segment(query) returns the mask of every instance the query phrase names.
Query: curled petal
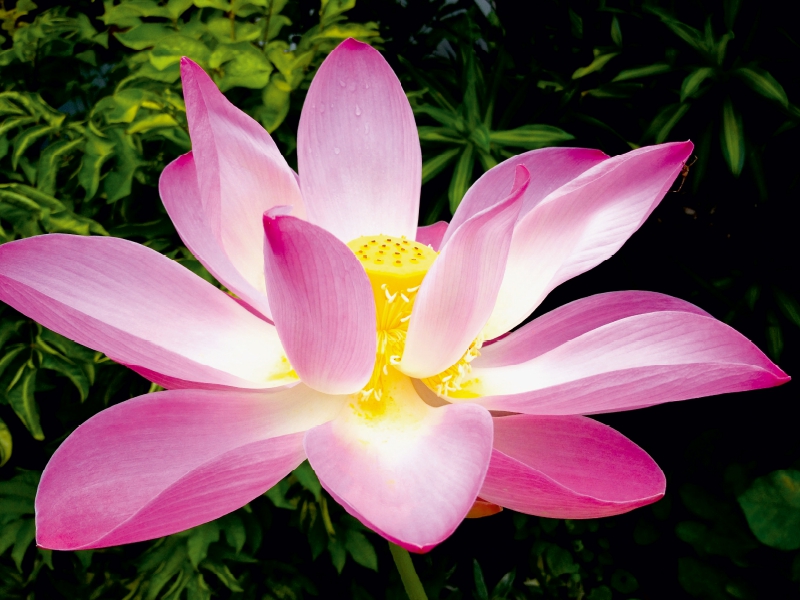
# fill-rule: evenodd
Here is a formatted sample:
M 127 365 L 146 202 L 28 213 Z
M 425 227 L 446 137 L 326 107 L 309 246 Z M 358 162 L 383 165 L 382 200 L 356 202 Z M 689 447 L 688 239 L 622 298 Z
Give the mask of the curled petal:
M 554 191 L 521 217 L 516 225 L 506 268 L 494 310 L 486 327 L 486 337 L 493 338 L 503 334 L 526 319 L 553 288 L 562 282 L 597 265 L 611 256 L 640 226 L 669 189 L 694 147 L 689 141 L 642 148 L 601 162 Z
M 684 303 L 677 301 L 671 309 L 623 316 L 627 311 L 621 311 L 618 319 L 593 324 L 591 316 L 581 324 L 581 316 L 575 317 L 576 328 L 570 333 L 561 333 L 554 327 L 544 335 L 541 344 L 516 343 L 515 336 L 530 336 L 534 331 L 536 322 L 487 349 L 487 364 L 500 363 L 505 366 L 484 366 L 480 358 L 474 361 L 471 377 L 463 386 L 464 396 L 479 396 L 472 399 L 490 409 L 543 415 L 588 414 L 634 409 L 666 402 L 780 385 L 790 379 L 746 338 L 728 326 L 697 310 L 688 310 Z M 512 352 L 519 353 L 525 361 L 517 362 Z M 565 307 L 576 314 L 580 315 L 579 307 Z M 584 301 L 586 310 L 598 302 Z M 560 319 L 553 317 L 550 322 L 558 327 Z M 585 326 L 593 327 L 580 333 Z
M 474 215 L 504 199 L 507 190 L 514 180 L 516 167 L 521 164 L 526 167 L 530 174 L 530 182 L 523 198 L 520 216 L 524 215 L 550 193 L 574 179 L 583 172 L 608 158 L 606 154 L 598 150 L 579 148 L 558 148 L 554 147 L 534 150 L 509 158 L 483 174 L 467 191 L 451 221 L 451 234 L 462 224 Z M 447 235 L 445 241 L 451 236 Z
M 416 241 L 429 246 L 434 250 L 438 252 L 441 247 L 443 238 L 448 228 L 448 223 L 444 221 L 440 221 L 428 226 L 419 227 L 417 230 Z
M 576 416 L 545 416 L 516 415 L 494 419 L 494 448 L 490 465 L 480 496 L 486 500 L 520 512 L 552 518 L 569 519 L 595 518 L 619 514 L 656 501 L 664 495 L 666 481 L 663 473 L 649 455 L 621 434 L 611 428 L 586 417 Z
M 50 234 L 23 239 L 0 246 L 0 298 L 24 314 L 72 340 L 104 353 L 114 360 L 145 372 L 152 372 L 201 387 L 269 388 L 296 381 L 286 360 L 275 328 L 240 305 L 227 295 L 177 263 L 146 247 L 122 239 Z
M 388 404 L 380 414 L 364 412 L 358 404 L 345 409 L 335 420 L 308 431 L 305 440 L 306 453 L 323 486 L 355 517 L 387 539 L 415 552 L 425 552 L 448 537 L 470 510 L 483 480 L 491 451 L 492 435 L 492 420 L 487 410 L 474 405 L 453 405 L 436 409 L 426 406 L 416 395 L 408 378 L 400 378 L 392 393 L 384 396 Z
M 44 470 L 35 503 L 38 545 L 49 549 L 72 550 L 104 547 L 160 537 L 210 521 L 240 507 L 266 491 L 303 461 L 302 432 L 334 417 L 345 399 L 321 394 L 301 385 L 268 392 L 226 392 L 203 390 L 180 390 L 144 395 L 106 409 L 78 427 L 57 450 Z
M 168 169 L 162 177 L 168 178 L 160 186 L 165 205 L 182 238 L 202 263 L 224 283 L 266 316 L 271 317 L 263 297 L 265 292 L 261 217 L 266 210 L 277 205 L 293 205 L 295 216 L 304 217 L 303 202 L 295 176 L 268 133 L 255 121 L 228 101 L 202 69 L 188 58 L 181 60 L 181 73 L 194 161 L 196 167 L 197 194 L 174 187 L 190 179 L 189 173 L 178 174 Z
M 405 348 L 399 369 L 411 376 L 421 378 L 440 373 L 458 361 L 481 331 L 493 309 L 505 266 L 514 225 L 519 211 L 521 198 L 527 186 L 529 173 L 520 165 L 511 192 L 505 200 L 477 214 L 464 223 L 452 237 L 425 277 L 418 293 L 410 321 Z
M 364 235 L 388 234 L 415 239 L 421 181 L 421 152 L 413 114 L 399 81 L 389 65 L 378 52 L 366 44 L 349 38 L 332 51 L 320 67 L 310 87 L 302 110 L 298 132 L 297 147 L 300 180 L 309 220 L 323 227 L 345 242 Z
M 371 287 L 367 275 L 355 256 L 345 245 L 320 227 L 293 217 L 280 214 L 280 208 L 275 208 L 263 218 L 266 235 L 265 262 L 269 296 L 277 330 L 292 366 L 306 384 L 325 393 L 352 393 L 362 388 L 370 378 L 376 354 L 376 311 Z

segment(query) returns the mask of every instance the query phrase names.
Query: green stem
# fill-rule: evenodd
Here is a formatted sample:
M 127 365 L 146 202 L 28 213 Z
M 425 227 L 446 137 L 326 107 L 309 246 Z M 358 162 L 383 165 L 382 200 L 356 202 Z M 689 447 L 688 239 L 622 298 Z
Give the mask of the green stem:
M 428 600 L 421 582 L 416 572 L 410 555 L 408 551 L 395 544 L 389 542 L 390 550 L 398 570 L 409 600 Z

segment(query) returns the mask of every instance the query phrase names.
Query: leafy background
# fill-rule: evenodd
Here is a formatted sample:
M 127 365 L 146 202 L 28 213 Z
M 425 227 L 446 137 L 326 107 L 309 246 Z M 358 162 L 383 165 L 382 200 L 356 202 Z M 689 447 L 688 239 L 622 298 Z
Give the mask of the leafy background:
M 749 336 L 790 374 L 800 372 L 800 309 L 796 264 L 797 159 L 800 41 L 783 6 L 749 0 L 649 2 L 586 0 L 537 2 L 534 16 L 525 2 L 478 0 L 322 0 L 121 0 L 62 2 L 0 1 L 0 237 L 2 242 L 47 232 L 118 236 L 144 243 L 214 281 L 181 243 L 158 198 L 156 183 L 163 165 L 190 148 L 176 64 L 187 54 L 209 71 L 228 97 L 269 129 L 292 163 L 299 110 L 314 71 L 337 42 L 351 35 L 380 48 L 401 78 L 414 109 L 424 150 L 422 223 L 448 219 L 471 182 L 497 162 L 525 150 L 557 144 L 596 147 L 614 155 L 645 144 L 690 138 L 696 143 L 696 160 L 642 228 L 613 259 L 555 290 L 538 313 L 585 295 L 619 289 L 651 289 L 690 300 Z M 667 472 L 669 491 L 660 503 L 617 518 L 562 522 L 505 512 L 463 524 L 450 540 L 415 561 L 430 598 L 741 599 L 794 597 L 800 590 L 800 450 L 792 384 L 779 389 L 706 399 L 599 417 L 647 449 Z M 108 405 L 157 389 L 139 376 L 3 307 L 0 311 L 0 592 L 2 598 L 404 598 L 386 543 L 349 517 L 325 494 L 307 463 L 245 508 L 216 521 L 160 540 L 98 551 L 52 552 L 34 547 L 33 500 L 38 479 L 49 456 L 76 426 Z

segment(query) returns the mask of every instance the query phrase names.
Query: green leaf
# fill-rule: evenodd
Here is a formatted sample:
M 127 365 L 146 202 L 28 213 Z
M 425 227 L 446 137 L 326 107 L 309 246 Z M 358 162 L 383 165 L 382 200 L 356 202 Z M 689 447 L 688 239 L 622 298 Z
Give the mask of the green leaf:
M 287 85 L 282 74 L 276 74 L 270 78 L 269 82 L 262 92 L 262 99 L 263 107 L 258 116 L 261 123 L 270 133 L 274 132 L 281 124 L 288 114 L 290 106 L 290 91 L 286 90 Z M 282 80 L 283 86 L 278 85 L 278 79 Z
M 26 344 L 20 344 L 15 347 L 12 347 L 3 357 L 0 361 L 0 375 L 2 375 L 8 367 L 21 352 L 27 348 Z
M 767 350 L 769 355 L 772 360 L 777 362 L 780 358 L 784 345 L 781 325 L 773 311 L 769 310 L 767 313 L 767 325 L 766 329 L 767 345 Z
M 47 125 L 38 125 L 27 130 L 16 137 L 14 141 L 14 150 L 12 154 L 12 169 L 16 170 L 19 160 L 28 148 L 39 139 L 59 131 L 60 127 Z
M 671 65 L 664 63 L 657 63 L 648 66 L 625 70 L 621 71 L 611 82 L 617 82 L 660 74 L 670 72 L 672 69 Z
M 346 550 L 344 545 L 339 538 L 332 537 L 328 539 L 328 550 L 331 556 L 332 564 L 340 575 L 346 562 Z
M 483 573 L 479 563 L 477 559 L 473 559 L 473 577 L 475 585 L 475 595 L 476 600 L 489 600 L 489 596 Z
M 611 36 L 612 40 L 616 46 L 622 46 L 622 35 L 620 25 L 616 15 L 612 17 L 611 30 Z
M 730 97 L 726 97 L 723 103 L 722 110 L 721 144 L 724 157 L 732 174 L 737 178 L 741 173 L 744 165 L 745 157 L 745 142 L 741 115 L 734 107 Z
M 193 566 L 197 569 L 201 562 L 207 557 L 209 545 L 220 540 L 220 527 L 217 521 L 213 521 L 192 529 L 186 543 L 188 557 Z
M 458 131 L 445 127 L 417 126 L 420 141 L 429 142 L 443 142 L 464 144 L 464 138 L 460 135 Z
M 579 68 L 571 75 L 573 80 L 582 78 L 590 74 L 600 70 L 612 59 L 617 56 L 620 52 L 615 52 L 600 54 L 596 52 L 596 55 L 594 59 L 588 66 Z
M 496 585 L 491 595 L 492 599 L 504 599 L 511 593 L 516 571 L 512 570 L 504 575 Z
M 10 459 L 13 448 L 13 439 L 6 423 L 0 417 L 0 468 Z
M 677 124 L 690 108 L 690 104 L 680 103 L 664 106 L 645 132 L 645 138 L 654 138 L 655 143 L 659 144 L 665 141 L 676 124 Z
M 36 376 L 37 370 L 24 364 L 6 395 L 10 405 L 31 434 L 37 440 L 44 440 L 44 434 L 41 428 L 37 403 L 34 396 Z
M 100 137 L 93 134 L 87 134 L 86 141 L 83 150 L 84 154 L 81 162 L 81 166 L 78 176 L 78 182 L 83 187 L 86 192 L 85 200 L 89 200 L 95 196 L 99 187 L 101 171 L 103 165 L 108 159 L 112 157 L 114 150 L 114 145 Z
M 795 550 L 800 548 L 800 470 L 777 470 L 765 476 L 757 478 L 747 490 L 737 498 L 744 513 L 751 530 L 758 540 L 769 546 L 783 550 Z
M 778 288 L 773 288 L 773 292 L 775 296 L 776 302 L 779 308 L 786 318 L 796 326 L 800 327 L 800 303 L 792 296 Z
M 491 131 L 490 136 L 491 142 L 499 145 L 519 147 L 530 149 L 535 149 L 553 145 L 566 141 L 574 139 L 574 136 L 556 127 L 547 125 L 526 125 L 515 129 L 503 131 Z
M 632 574 L 625 570 L 621 569 L 616 569 L 611 577 L 611 586 L 618 591 L 624 594 L 629 594 L 637 590 L 639 586 L 637 579 Z
M 460 116 L 448 110 L 431 106 L 427 104 L 413 107 L 414 114 L 423 114 L 429 116 L 444 126 L 459 131 L 467 130 Z
M 141 119 L 136 120 L 131 126 L 126 129 L 126 133 L 129 135 L 137 133 L 145 133 L 156 129 L 167 128 L 173 128 L 178 126 L 178 123 L 171 115 L 164 113 L 153 114 Z
M 303 487 L 314 495 L 317 500 L 321 498 L 322 487 L 316 474 L 311 467 L 308 461 L 306 460 L 292 472 Z
M 248 43 L 244 43 L 236 45 L 236 51 L 232 59 L 221 66 L 222 76 L 216 79 L 220 90 L 224 92 L 234 87 L 242 87 L 254 89 L 261 89 L 267 85 L 273 66 L 262 53 Z
M 449 188 L 448 192 L 449 204 L 451 213 L 454 214 L 464 195 L 472 182 L 472 176 L 474 165 L 474 148 L 472 144 L 467 144 L 464 148 L 456 164 Z
M 79 138 L 72 140 L 61 140 L 50 145 L 42 152 L 38 164 L 37 188 L 44 193 L 51 195 L 55 192 L 58 174 L 61 167 L 64 163 L 64 159 L 72 153 L 84 145 L 84 139 Z
M 149 61 L 157 70 L 162 71 L 170 66 L 179 64 L 182 57 L 186 56 L 203 65 L 208 63 L 211 53 L 204 43 L 187 36 L 179 34 L 173 34 L 161 39 L 149 53 Z
M 574 561 L 571 553 L 565 549 L 555 545 L 550 545 L 545 552 L 545 561 L 549 569 L 553 575 L 558 576 L 565 574 L 578 573 L 579 567 Z
M 11 556 L 19 572 L 22 572 L 22 562 L 25 554 L 35 537 L 35 521 L 32 519 L 27 519 L 22 522 L 22 526 L 17 530 Z
M 735 75 L 756 92 L 769 99 L 780 103 L 783 107 L 788 109 L 789 101 L 783 86 L 768 72 L 762 69 L 750 67 L 742 67 L 734 71 Z
M 41 368 L 55 371 L 69 378 L 79 392 L 81 402 L 85 401 L 89 395 L 90 383 L 83 369 L 79 366 L 61 356 L 45 353 L 42 360 Z
M 699 89 L 702 84 L 708 77 L 712 76 L 715 70 L 710 67 L 702 67 L 695 70 L 686 77 L 681 85 L 680 99 L 682 103 L 689 97 L 693 96 Z
M 344 544 L 346 549 L 357 563 L 367 568 L 377 572 L 378 570 L 377 554 L 372 544 L 365 535 L 358 531 L 351 529 L 347 529 L 345 536 L 345 540 Z
M 136 50 L 142 50 L 153 47 L 161 40 L 168 36 L 175 33 L 175 30 L 165 25 L 158 23 L 142 23 L 125 32 L 115 32 L 114 35 L 121 43 L 129 48 Z
M 234 592 L 244 592 L 236 578 L 231 572 L 227 565 L 223 563 L 217 563 L 209 561 L 205 561 L 201 566 L 215 575 L 226 588 Z

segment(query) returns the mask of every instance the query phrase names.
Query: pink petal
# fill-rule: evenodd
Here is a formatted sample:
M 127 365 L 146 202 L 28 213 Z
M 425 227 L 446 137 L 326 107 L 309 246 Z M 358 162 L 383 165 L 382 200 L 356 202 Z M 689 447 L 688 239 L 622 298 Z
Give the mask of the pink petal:
M 494 418 L 494 448 L 490 465 L 480 496 L 486 500 L 517 511 L 551 518 L 570 519 L 595 518 L 619 514 L 656 501 L 664 495 L 666 481 L 663 473 L 648 454 L 621 434 L 607 426 L 586 417 L 576 416 L 547 417 L 523 415 Z
M 181 193 L 168 183 L 162 187 L 162 198 L 182 238 L 190 248 L 200 248 L 198 258 L 227 285 L 229 276 L 237 294 L 251 302 L 256 292 L 264 294 L 263 237 L 261 218 L 264 212 L 275 205 L 294 205 L 294 215 L 303 218 L 304 210 L 299 187 L 292 171 L 267 132 L 255 121 L 228 101 L 202 69 L 188 58 L 181 60 L 181 72 L 194 160 L 196 165 L 198 194 Z M 263 312 L 263 300 L 253 305 Z M 233 274 L 231 266 L 240 272 L 240 276 Z M 243 287 L 241 278 L 250 285 Z M 186 173 L 180 180 L 191 177 Z M 213 245 L 219 246 L 216 250 L 209 249 Z
M 371 376 L 376 354 L 376 311 L 372 290 L 367 275 L 352 251 L 324 229 L 293 217 L 279 214 L 280 209 L 273 209 L 263 217 L 266 234 L 265 263 L 269 297 L 277 330 L 290 362 L 301 379 L 309 386 L 326 393 L 352 393 L 362 388 Z
M 323 227 L 345 242 L 364 235 L 387 234 L 415 239 L 421 181 L 421 152 L 413 114 L 399 81 L 389 65 L 375 49 L 350 38 L 340 44 L 323 62 L 313 80 L 302 110 L 298 132 L 297 149 L 301 185 L 309 220 Z
M 266 491 L 304 460 L 303 431 L 331 419 L 341 408 L 344 399 L 322 395 L 300 384 L 291 388 L 261 393 L 178 390 L 141 396 L 106 409 L 80 426 L 58 449 L 44 470 L 36 499 L 37 544 L 43 547 L 62 550 L 97 548 L 150 539 L 180 531 L 214 519 L 240 507 Z
M 176 159 L 163 170 L 159 182 L 159 189 L 162 200 L 169 215 L 185 244 L 196 258 L 221 282 L 245 301 L 248 305 L 267 317 L 271 315 L 266 294 L 263 273 L 263 251 L 259 260 L 262 264 L 262 276 L 252 284 L 234 264 L 218 236 L 219 225 L 219 217 L 217 213 L 217 223 L 213 222 L 214 215 L 206 211 L 202 205 L 197 179 L 196 165 L 191 152 Z
M 551 289 L 560 283 L 595 266 L 610 257 L 644 221 L 672 184 L 693 147 L 690 141 L 643 148 L 601 162 L 550 194 L 519 220 L 515 229 L 506 269 L 495 309 L 486 328 L 487 338 L 497 337 L 525 320 Z
M 683 300 L 663 294 L 644 291 L 623 291 L 598 294 L 568 303 L 537 318 L 492 344 L 482 347 L 480 358 L 473 364 L 485 368 L 517 364 L 528 361 L 594 329 L 630 316 L 666 311 L 677 311 L 709 316 L 707 312 Z
M 274 327 L 251 313 L 225 294 L 175 262 L 148 248 L 122 239 L 49 234 L 0 245 L 0 298 L 21 312 L 74 341 L 104 353 L 117 362 L 193 383 L 195 387 L 213 387 L 268 388 L 294 381 Z
M 511 192 L 505 200 L 477 214 L 464 223 L 452 237 L 425 277 L 417 296 L 410 321 L 400 369 L 410 376 L 421 378 L 440 373 L 458 361 L 481 332 L 494 306 L 506 261 L 514 225 L 528 181 L 528 172 L 524 166 L 519 166 Z
M 436 409 L 428 407 L 415 394 L 408 379 L 404 378 L 389 400 L 403 404 L 400 408 L 390 406 L 385 416 L 372 418 L 360 416 L 357 407 L 342 412 L 336 420 L 307 431 L 304 444 L 307 455 L 323 486 L 355 517 L 384 537 L 412 551 L 425 552 L 448 537 L 470 510 L 483 480 L 491 453 L 492 419 L 486 410 L 474 405 L 452 405 Z
M 428 226 L 418 227 L 416 235 L 416 241 L 429 246 L 438 252 L 441 246 L 442 240 L 448 228 L 448 223 L 444 221 L 440 221 L 436 223 Z
M 539 355 L 535 347 L 518 346 L 522 355 L 537 355 L 515 365 L 509 353 L 500 360 L 507 366 L 484 367 L 480 357 L 473 362 L 472 379 L 464 384 L 464 389 L 480 397 L 471 399 L 491 409 L 541 415 L 588 414 L 634 409 L 666 402 L 780 385 L 790 379 L 746 338 L 725 324 L 699 312 L 691 312 L 679 306 L 679 310 L 651 312 L 621 318 L 587 331 L 568 341 L 568 334 L 549 332 L 540 349 L 545 349 L 555 342 L 559 344 Z
M 531 176 L 530 183 L 524 195 L 520 216 L 524 215 L 549 194 L 570 181 L 591 167 L 607 159 L 607 155 L 598 150 L 578 148 L 557 148 L 553 147 L 534 150 L 509 158 L 483 174 L 470 188 L 462 200 L 451 222 L 451 235 L 457 228 L 471 217 L 502 200 L 507 190 L 514 180 L 516 167 L 521 164 L 527 168 Z

